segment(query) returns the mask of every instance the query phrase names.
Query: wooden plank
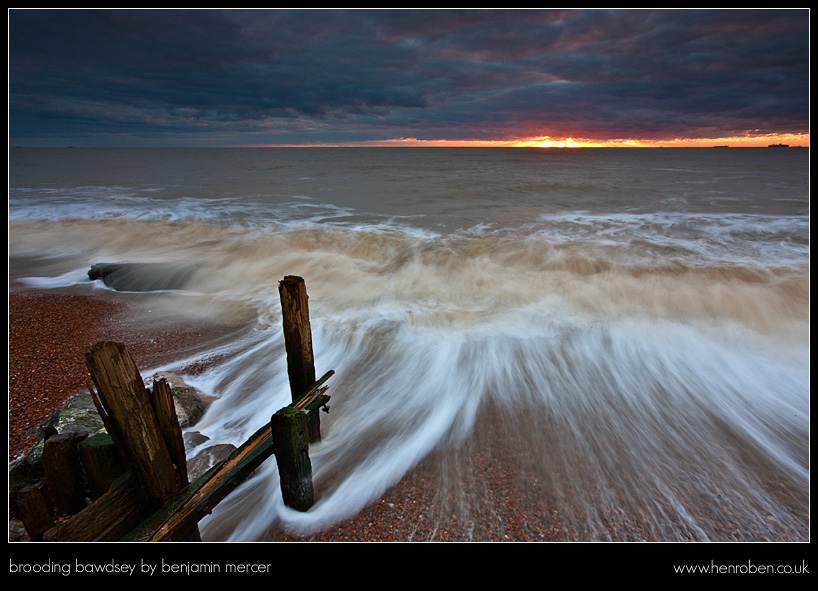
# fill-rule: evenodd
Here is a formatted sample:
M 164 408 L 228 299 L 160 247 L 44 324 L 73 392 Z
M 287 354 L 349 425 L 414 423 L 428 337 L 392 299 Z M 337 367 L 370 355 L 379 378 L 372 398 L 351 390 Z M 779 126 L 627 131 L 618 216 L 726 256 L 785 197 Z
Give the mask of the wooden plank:
M 289 406 L 310 412 L 317 411 L 320 407 L 325 405 L 329 401 L 330 397 L 323 394 L 328 389 L 322 385 L 334 374 L 334 370 L 330 370 L 314 383 L 310 389 L 302 394 L 299 399 L 289 405 Z
M 237 449 L 225 460 L 212 468 L 190 485 L 168 500 L 164 506 L 147 520 L 124 537 L 122 541 L 176 541 L 180 539 L 221 501 L 240 484 L 273 453 L 270 424 L 266 424 Z

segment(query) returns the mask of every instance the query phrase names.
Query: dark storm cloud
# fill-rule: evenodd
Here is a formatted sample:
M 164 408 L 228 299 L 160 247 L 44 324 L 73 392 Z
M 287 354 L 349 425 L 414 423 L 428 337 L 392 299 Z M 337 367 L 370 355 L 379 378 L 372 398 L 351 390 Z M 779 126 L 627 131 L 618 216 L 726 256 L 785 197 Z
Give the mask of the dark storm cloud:
M 808 12 L 803 10 L 646 11 L 404 10 L 390 11 L 268 10 L 13 10 L 9 14 L 9 131 L 12 144 L 196 144 L 311 143 L 398 138 L 473 140 L 505 139 L 537 134 L 594 138 L 700 136 L 718 137 L 757 129 L 764 133 L 808 131 Z

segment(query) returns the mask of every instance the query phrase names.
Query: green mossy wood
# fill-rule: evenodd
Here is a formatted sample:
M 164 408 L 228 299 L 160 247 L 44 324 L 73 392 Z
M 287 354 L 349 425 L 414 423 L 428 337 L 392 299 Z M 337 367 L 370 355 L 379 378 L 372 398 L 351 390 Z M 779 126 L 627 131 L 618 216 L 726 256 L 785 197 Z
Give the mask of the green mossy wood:
M 278 466 L 282 493 L 284 502 L 287 506 L 300 511 L 306 511 L 314 504 L 314 493 L 312 479 L 312 469 L 309 454 L 308 421 L 304 411 L 291 407 L 285 407 L 272 416 L 271 423 L 273 448 Z

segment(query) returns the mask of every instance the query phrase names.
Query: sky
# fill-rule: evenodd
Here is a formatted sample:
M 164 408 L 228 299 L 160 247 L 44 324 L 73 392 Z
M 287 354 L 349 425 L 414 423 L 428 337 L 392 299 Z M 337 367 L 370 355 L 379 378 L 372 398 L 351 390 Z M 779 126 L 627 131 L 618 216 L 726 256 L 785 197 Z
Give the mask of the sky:
M 809 144 L 809 10 L 607 10 L 362 9 L 152 10 L 8 9 L 9 146 L 256 146 L 361 145 L 642 146 Z

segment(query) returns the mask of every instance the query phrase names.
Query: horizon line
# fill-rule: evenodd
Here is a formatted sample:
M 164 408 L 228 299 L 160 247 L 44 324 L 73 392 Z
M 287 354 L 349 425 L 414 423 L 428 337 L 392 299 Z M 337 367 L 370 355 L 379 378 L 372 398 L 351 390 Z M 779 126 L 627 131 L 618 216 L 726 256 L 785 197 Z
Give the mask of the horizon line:
M 375 140 L 327 142 L 277 143 L 225 143 L 221 144 L 169 143 L 135 143 L 118 145 L 102 142 L 97 144 L 67 143 L 42 144 L 22 142 L 8 146 L 12 148 L 38 147 L 57 148 L 63 147 L 86 148 L 157 148 L 162 147 L 177 148 L 316 148 L 393 147 L 462 147 L 505 148 L 537 148 L 541 149 L 558 148 L 580 149 L 585 148 L 680 148 L 703 147 L 759 147 L 780 146 L 809 148 L 809 133 L 763 134 L 751 134 L 717 138 L 665 138 L 661 140 L 643 140 L 628 138 L 601 140 L 568 137 L 557 140 L 548 136 L 533 136 L 525 139 L 503 140 L 450 140 L 446 139 L 424 140 L 411 137 L 403 137 L 384 140 Z
M 61 145 L 11 145 L 8 149 L 238 149 L 354 149 L 358 148 L 409 149 L 494 149 L 567 150 L 600 149 L 708 149 L 717 148 L 752 149 L 765 149 L 777 147 L 809 149 L 809 144 L 732 145 L 725 144 L 703 145 L 643 145 L 635 146 L 617 145 L 527 146 L 477 145 L 464 144 L 406 145 L 372 144 L 328 144 L 257 144 L 235 145 L 106 145 L 75 145 L 71 144 Z
M 462 147 L 554 148 L 637 148 L 702 147 L 768 147 L 772 145 L 786 145 L 790 147 L 809 147 L 809 133 L 789 134 L 769 134 L 749 136 L 737 136 L 717 138 L 674 138 L 659 140 L 618 139 L 602 140 L 594 140 L 586 138 L 572 138 L 554 139 L 548 136 L 541 136 L 515 140 L 422 140 L 404 137 L 395 139 L 352 142 L 331 142 L 304 144 L 240 144 L 233 147 Z

